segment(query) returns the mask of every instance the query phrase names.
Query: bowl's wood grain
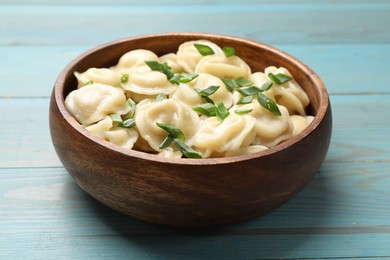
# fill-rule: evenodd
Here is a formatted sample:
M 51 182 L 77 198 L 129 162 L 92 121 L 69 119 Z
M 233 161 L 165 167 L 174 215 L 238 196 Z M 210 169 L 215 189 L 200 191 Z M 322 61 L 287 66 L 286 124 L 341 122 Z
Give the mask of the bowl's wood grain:
M 262 44 L 243 39 L 217 35 L 190 33 L 175 33 L 169 34 L 150 35 L 122 40 L 95 48 L 81 55 L 71 62 L 61 73 L 53 90 L 50 107 L 50 127 L 53 144 L 62 163 L 80 186 L 98 200 L 109 206 L 130 216 L 157 224 L 179 227 L 204 227 L 221 225 L 245 220 L 264 214 L 286 202 L 298 193 L 316 173 L 323 162 L 330 143 L 332 123 L 331 110 L 327 92 L 322 82 L 314 72 L 300 61 L 283 52 Z M 310 111 L 315 117 L 313 123 L 299 135 L 271 149 L 255 154 L 227 158 L 207 159 L 167 159 L 141 152 L 119 148 L 90 134 L 68 113 L 64 105 L 64 96 L 77 87 L 73 71 L 84 71 L 91 67 L 107 67 L 116 64 L 120 56 L 128 51 L 140 48 L 149 49 L 160 55 L 170 52 L 176 52 L 179 45 L 183 42 L 196 39 L 208 39 L 221 46 L 231 46 L 236 48 L 237 54 L 249 64 L 253 71 L 261 71 L 268 66 L 282 66 L 287 68 L 307 93 L 311 101 Z

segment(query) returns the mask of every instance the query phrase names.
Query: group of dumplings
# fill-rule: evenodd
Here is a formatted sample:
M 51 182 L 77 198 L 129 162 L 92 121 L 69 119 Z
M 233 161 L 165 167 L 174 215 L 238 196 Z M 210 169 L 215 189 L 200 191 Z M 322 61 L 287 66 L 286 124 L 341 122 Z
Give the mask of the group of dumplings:
M 269 74 L 282 74 L 293 77 L 286 68 L 267 67 L 264 72 L 253 72 L 246 62 L 236 55 L 227 56 L 219 46 L 207 40 L 186 41 L 179 46 L 177 53 L 170 53 L 159 57 L 150 50 L 139 49 L 130 51 L 121 56 L 117 64 L 109 68 L 91 68 L 82 73 L 74 72 L 78 82 L 78 88 L 70 93 L 64 101 L 68 110 L 88 131 L 105 140 L 124 148 L 153 153 L 163 157 L 178 158 L 184 157 L 181 149 L 173 144 L 161 149 L 161 144 L 169 134 L 155 123 L 161 123 L 179 128 L 185 137 L 185 145 L 196 152 L 203 158 L 233 156 L 257 152 L 273 147 L 303 131 L 314 118 L 306 114 L 306 109 L 310 102 L 308 96 L 294 79 L 282 84 L 273 84 L 271 88 L 262 93 L 276 103 L 281 115 L 273 114 L 259 103 L 256 98 L 245 104 L 236 104 L 243 95 L 226 87 L 223 79 L 231 79 L 244 78 L 259 87 L 270 81 Z M 159 64 L 167 64 L 171 72 L 186 75 L 196 75 L 189 82 L 173 84 L 164 73 L 151 68 L 145 61 L 155 61 Z M 214 116 L 208 116 L 194 110 L 194 107 L 210 102 L 210 98 L 214 104 L 223 104 L 229 114 L 223 119 Z M 133 127 L 124 127 L 113 119 L 112 114 L 120 115 L 123 120 L 130 119 L 134 122 Z M 199 95 L 199 90 L 205 90 L 211 86 L 220 87 L 206 99 Z M 195 46 L 196 44 L 205 45 L 212 49 L 213 54 L 204 56 Z M 239 114 L 237 110 L 247 112 Z

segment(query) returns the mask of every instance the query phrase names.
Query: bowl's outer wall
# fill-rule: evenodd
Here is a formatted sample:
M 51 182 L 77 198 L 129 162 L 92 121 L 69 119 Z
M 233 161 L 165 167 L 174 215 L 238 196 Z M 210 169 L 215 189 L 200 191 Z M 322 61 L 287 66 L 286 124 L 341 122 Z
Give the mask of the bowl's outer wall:
M 332 118 L 330 105 L 325 89 L 314 88 L 313 84 L 323 84 L 309 68 L 303 73 L 297 66 L 297 60 L 288 58 L 284 53 L 275 52 L 272 48 L 244 40 L 234 41 L 229 37 L 203 35 L 179 34 L 168 37 L 162 35 L 149 38 L 138 38 L 132 41 L 121 41 L 113 47 L 102 48 L 76 63 L 71 63 L 60 76 L 53 91 L 50 106 L 50 127 L 53 144 L 62 163 L 80 186 L 94 197 L 105 204 L 128 215 L 157 224 L 179 227 L 201 227 L 214 226 L 237 222 L 261 215 L 281 205 L 297 194 L 318 171 L 325 158 L 331 138 Z M 139 48 L 150 49 L 160 55 L 170 52 L 176 52 L 179 44 L 185 41 L 201 38 L 209 39 L 221 46 L 231 46 L 236 48 L 238 55 L 248 62 L 255 72 L 271 65 L 287 67 L 307 93 L 312 101 L 311 110 L 314 115 L 321 114 L 322 120 L 309 131 L 302 133 L 301 139 L 291 145 L 280 145 L 280 151 L 257 157 L 253 156 L 239 160 L 220 159 L 221 163 L 217 163 L 213 160 L 204 159 L 204 163 L 181 163 L 186 159 L 169 161 L 151 160 L 149 156 L 134 156 L 119 149 L 108 149 L 115 146 L 110 144 L 104 145 L 80 126 L 64 109 L 63 97 L 76 87 L 76 81 L 73 75 L 73 71 L 84 71 L 90 67 L 107 67 L 115 64 L 121 55 L 130 50 Z

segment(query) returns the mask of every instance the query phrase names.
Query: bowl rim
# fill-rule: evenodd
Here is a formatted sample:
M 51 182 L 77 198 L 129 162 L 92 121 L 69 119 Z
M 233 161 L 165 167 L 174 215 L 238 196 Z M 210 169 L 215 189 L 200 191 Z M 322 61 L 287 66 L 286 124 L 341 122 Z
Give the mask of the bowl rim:
M 170 32 L 164 33 L 145 34 L 123 38 L 105 43 L 89 49 L 78 55 L 62 69 L 53 87 L 53 95 L 57 108 L 62 116 L 75 130 L 86 138 L 108 149 L 126 156 L 138 158 L 144 160 L 167 164 L 180 165 L 219 165 L 255 159 L 261 157 L 271 155 L 287 148 L 301 141 L 318 127 L 324 118 L 328 110 L 329 105 L 329 96 L 324 84 L 320 78 L 314 71 L 301 61 L 290 54 L 264 43 L 240 37 L 221 34 L 192 32 Z M 247 45 L 255 45 L 289 60 L 295 66 L 305 72 L 318 89 L 319 97 L 319 108 L 312 122 L 299 134 L 275 146 L 259 152 L 227 157 L 192 159 L 184 158 L 169 158 L 157 156 L 157 155 L 131 149 L 127 149 L 111 143 L 100 138 L 87 131 L 68 111 L 65 106 L 64 87 L 64 83 L 67 76 L 78 63 L 89 55 L 97 51 L 130 41 L 134 40 L 157 37 L 171 37 L 174 36 L 182 36 L 201 39 L 208 38 L 221 38 L 232 41 L 245 43 Z

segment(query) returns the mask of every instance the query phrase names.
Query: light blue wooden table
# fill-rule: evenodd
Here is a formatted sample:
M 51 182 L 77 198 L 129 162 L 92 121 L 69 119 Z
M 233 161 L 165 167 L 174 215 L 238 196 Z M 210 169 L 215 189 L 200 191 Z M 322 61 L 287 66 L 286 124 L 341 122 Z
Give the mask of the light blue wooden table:
M 239 1 L 215 0 L 167 1 L 117 0 L 0 0 L 0 259 L 183 259 L 192 258 L 219 259 L 390 259 L 390 1 L 372 0 L 311 1 L 307 0 L 288 1 L 244 0 Z M 270 44 L 288 52 L 305 62 L 319 74 L 327 86 L 333 107 L 334 123 L 333 137 L 327 158 L 319 173 L 297 197 L 277 210 L 263 217 L 228 227 L 204 231 L 187 231 L 158 227 L 129 218 L 101 205 L 81 190 L 63 168 L 52 147 L 48 125 L 48 105 L 52 87 L 61 69 L 78 54 L 97 45 L 121 38 L 143 34 L 175 31 L 208 32 L 244 37 Z

